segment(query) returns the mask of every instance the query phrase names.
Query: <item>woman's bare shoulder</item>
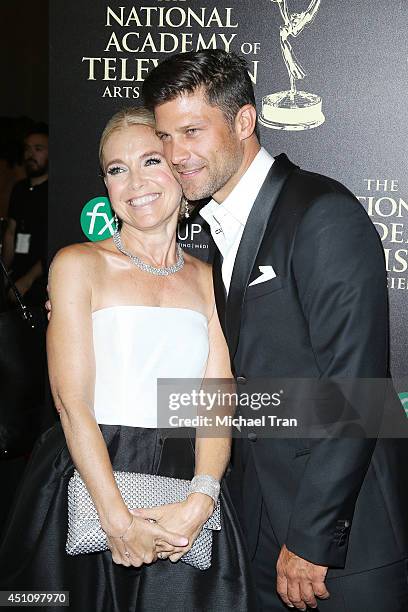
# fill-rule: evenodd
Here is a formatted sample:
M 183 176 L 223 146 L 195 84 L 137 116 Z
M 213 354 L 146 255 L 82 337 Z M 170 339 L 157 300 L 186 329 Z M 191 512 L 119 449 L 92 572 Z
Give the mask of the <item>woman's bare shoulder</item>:
M 198 287 L 202 292 L 206 299 L 211 310 L 214 300 L 212 270 L 211 264 L 202 261 L 190 254 L 185 254 L 185 261 L 191 268 L 194 280 L 198 285 Z
M 89 242 L 71 244 L 64 247 L 59 250 L 52 259 L 49 271 L 49 276 L 64 274 L 62 275 L 72 274 L 77 278 L 95 270 L 98 265 L 100 257 L 98 250 L 94 246 L 95 243 Z
M 208 263 L 201 260 L 194 256 L 189 253 L 184 253 L 185 262 L 195 268 L 195 272 L 196 271 L 206 276 L 212 275 L 212 266 Z
M 206 285 L 210 282 L 212 286 L 212 265 L 199 259 L 188 253 L 184 253 L 186 263 L 190 266 L 192 270 L 201 283 L 205 283 Z
M 80 243 L 76 243 L 63 247 L 57 252 L 52 261 L 52 264 L 56 263 L 67 266 L 74 265 L 80 266 L 96 264 L 100 259 L 102 250 L 103 250 L 99 244 L 94 242 L 84 242 Z

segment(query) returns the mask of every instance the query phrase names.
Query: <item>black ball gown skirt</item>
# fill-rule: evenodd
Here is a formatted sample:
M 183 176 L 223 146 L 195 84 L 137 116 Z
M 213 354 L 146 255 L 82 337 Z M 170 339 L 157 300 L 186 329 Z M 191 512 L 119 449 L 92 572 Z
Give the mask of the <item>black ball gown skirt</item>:
M 174 564 L 167 560 L 159 560 L 155 563 L 137 568 L 114 564 L 110 551 L 70 556 L 65 551 L 67 531 L 67 485 L 75 469 L 59 422 L 38 439 L 15 498 L 0 546 L 0 590 L 69 591 L 71 612 L 158 612 L 162 610 L 195 611 L 252 611 L 256 608 L 249 564 L 240 528 L 226 488 L 222 485 L 222 529 L 213 536 L 212 566 L 207 570 L 198 570 L 180 561 Z M 114 470 L 130 471 L 185 478 L 192 478 L 194 458 L 192 439 L 168 437 L 165 431 L 124 426 L 100 425 Z M 61 607 L 43 607 L 47 610 L 62 611 Z

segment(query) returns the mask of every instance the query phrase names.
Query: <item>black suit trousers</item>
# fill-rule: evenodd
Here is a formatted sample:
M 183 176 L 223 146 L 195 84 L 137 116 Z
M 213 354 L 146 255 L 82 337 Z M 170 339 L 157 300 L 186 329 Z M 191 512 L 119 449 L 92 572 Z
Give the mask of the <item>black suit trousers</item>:
M 330 577 L 330 569 L 326 579 L 326 585 L 331 597 L 326 600 L 318 600 L 318 611 L 326 612 L 408 612 L 408 559 L 378 568 L 342 577 Z M 280 547 L 275 536 L 267 513 L 265 504 L 262 504 L 261 518 L 258 541 L 252 563 L 253 575 L 256 587 L 259 612 L 283 612 L 288 609 L 281 600 L 276 591 L 276 562 L 280 551 Z

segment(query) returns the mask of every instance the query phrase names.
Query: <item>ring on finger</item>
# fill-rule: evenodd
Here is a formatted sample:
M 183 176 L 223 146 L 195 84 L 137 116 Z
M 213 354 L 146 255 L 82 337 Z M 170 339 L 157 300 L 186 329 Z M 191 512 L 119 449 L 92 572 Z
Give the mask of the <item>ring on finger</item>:
M 163 559 L 161 560 L 165 559 L 164 553 L 163 552 L 159 552 L 161 553 L 158 553 L 158 558 Z

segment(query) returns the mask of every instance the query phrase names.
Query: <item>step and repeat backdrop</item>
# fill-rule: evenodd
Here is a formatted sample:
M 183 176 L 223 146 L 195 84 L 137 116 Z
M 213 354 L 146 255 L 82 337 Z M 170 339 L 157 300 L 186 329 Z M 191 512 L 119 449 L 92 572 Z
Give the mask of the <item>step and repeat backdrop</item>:
M 382 240 L 387 265 L 390 301 L 392 370 L 402 402 L 408 402 L 408 128 L 408 0 L 402 0 L 259 0 L 163 0 L 130 2 L 52 0 L 51 4 L 51 98 L 50 118 L 51 138 L 49 234 L 50 258 L 62 246 L 73 242 L 105 238 L 111 234 L 111 212 L 102 180 L 98 175 L 98 141 L 104 125 L 111 115 L 125 105 L 141 105 L 141 86 L 149 71 L 170 54 L 209 48 L 220 48 L 246 56 L 257 99 L 262 144 L 274 155 L 284 152 L 299 166 L 337 178 L 354 192 L 374 223 Z M 179 238 L 192 253 L 210 262 L 213 251 L 206 228 L 194 214 L 188 226 L 180 227 Z

